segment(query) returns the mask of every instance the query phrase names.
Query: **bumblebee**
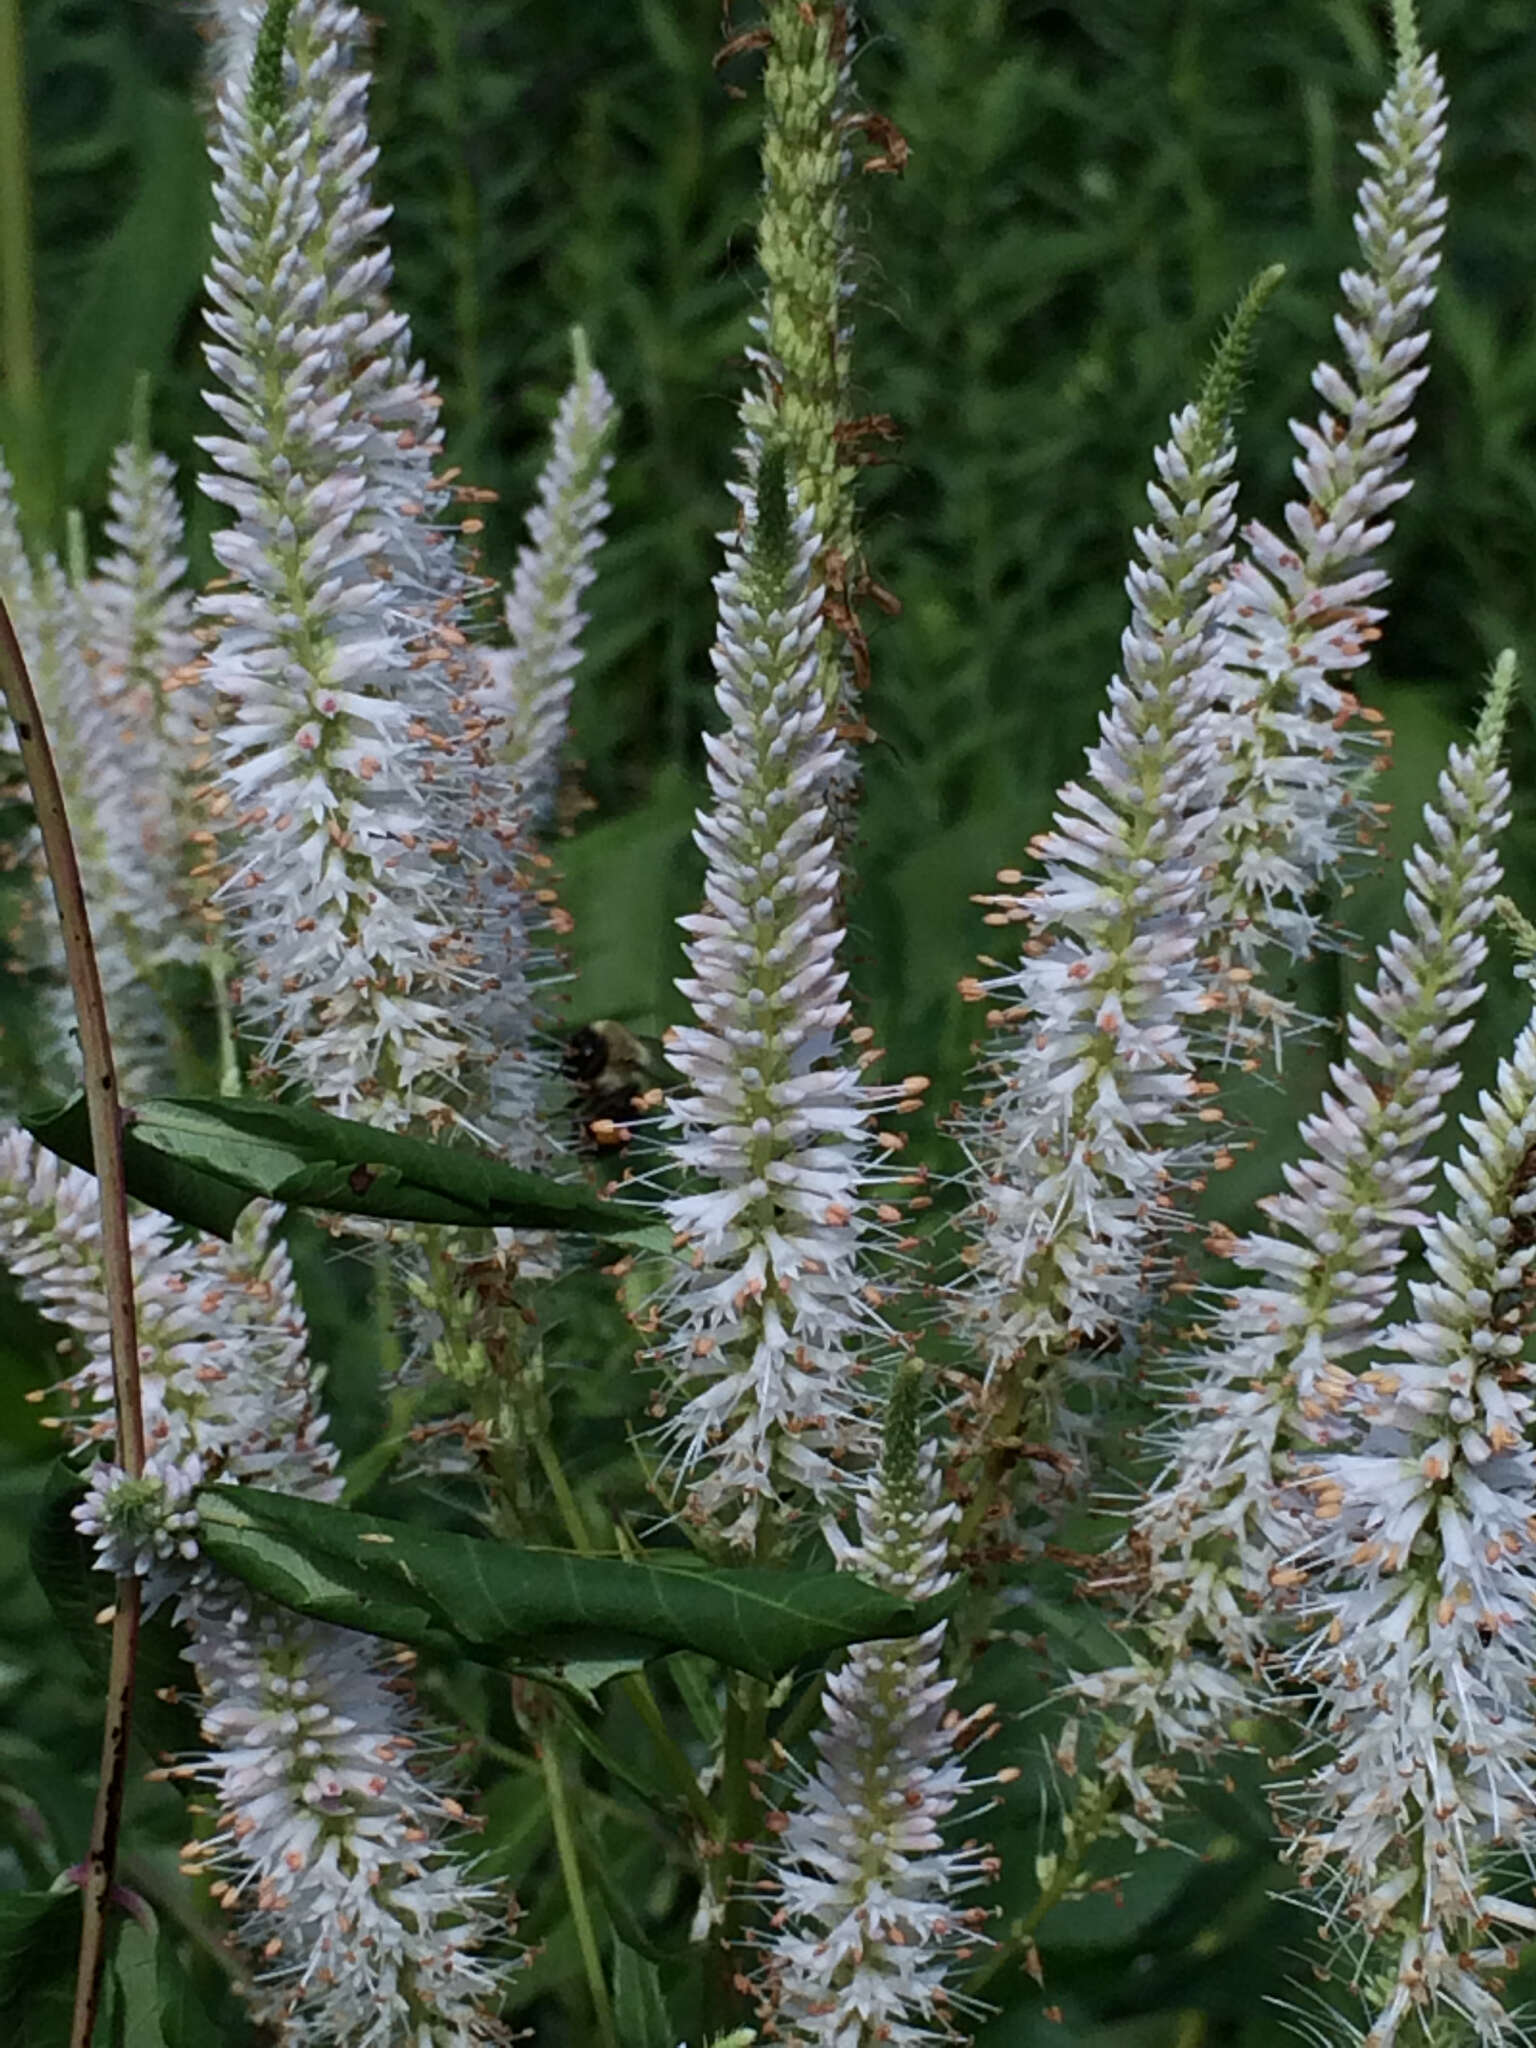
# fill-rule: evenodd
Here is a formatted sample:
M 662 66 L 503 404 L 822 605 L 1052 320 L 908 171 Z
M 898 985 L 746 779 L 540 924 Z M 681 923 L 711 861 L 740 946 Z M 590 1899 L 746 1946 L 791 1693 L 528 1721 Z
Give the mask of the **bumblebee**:
M 597 1019 L 573 1032 L 565 1042 L 561 1069 L 572 1085 L 572 1104 L 583 1150 L 621 1151 L 631 1139 L 627 1121 L 659 1104 L 669 1072 L 659 1041 L 637 1035 L 615 1019 Z

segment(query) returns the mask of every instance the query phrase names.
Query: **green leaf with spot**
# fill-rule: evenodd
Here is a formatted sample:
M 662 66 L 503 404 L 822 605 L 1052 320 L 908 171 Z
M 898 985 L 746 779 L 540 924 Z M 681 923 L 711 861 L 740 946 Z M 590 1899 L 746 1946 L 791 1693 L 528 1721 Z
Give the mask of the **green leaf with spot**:
M 248 1488 L 213 1487 L 199 1495 L 201 1541 L 211 1560 L 283 1604 L 330 1622 L 569 1686 L 586 1696 L 607 1679 L 684 1648 L 768 1680 L 859 1640 L 915 1634 L 933 1614 L 846 1573 L 680 1565 L 653 1558 L 635 1562 L 517 1546 L 407 1524 Z
M 563 1183 L 519 1169 L 467 1146 L 432 1143 L 304 1107 L 219 1098 L 151 1098 L 124 1113 L 124 1151 L 130 1194 L 174 1219 L 228 1239 L 243 1208 L 254 1197 L 370 1219 L 477 1228 L 500 1226 L 575 1232 L 651 1248 L 667 1246 L 670 1234 L 636 1206 L 607 1201 L 584 1185 Z M 82 1096 L 60 1110 L 26 1125 L 37 1140 L 73 1164 L 93 1168 L 88 1116 Z

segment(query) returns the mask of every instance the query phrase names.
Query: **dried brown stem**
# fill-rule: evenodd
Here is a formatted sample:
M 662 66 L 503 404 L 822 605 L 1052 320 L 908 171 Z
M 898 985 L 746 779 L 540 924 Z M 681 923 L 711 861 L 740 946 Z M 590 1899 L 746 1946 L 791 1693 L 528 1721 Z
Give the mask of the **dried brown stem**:
M 33 684 L 8 611 L 0 600 L 0 673 L 54 894 L 76 1014 L 92 1146 L 100 1196 L 102 1254 L 113 1376 L 118 1461 L 131 1478 L 141 1476 L 144 1460 L 144 1437 L 120 1104 L 109 1028 L 82 884 L 62 793 Z M 106 1909 L 113 1882 L 129 1745 L 141 1596 L 140 1580 L 130 1575 L 117 1581 L 100 1772 L 83 1888 L 83 1917 L 69 2048 L 90 2048 L 100 2001 L 105 1952 Z

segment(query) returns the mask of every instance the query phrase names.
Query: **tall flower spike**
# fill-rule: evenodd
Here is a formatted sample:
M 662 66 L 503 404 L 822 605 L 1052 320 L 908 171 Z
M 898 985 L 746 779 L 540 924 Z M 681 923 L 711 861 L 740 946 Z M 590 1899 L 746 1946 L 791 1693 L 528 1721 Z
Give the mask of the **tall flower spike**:
M 1294 1457 L 1337 1436 L 1354 1396 L 1350 1362 L 1370 1343 L 1392 1301 L 1408 1231 L 1420 1223 L 1434 1184 L 1429 1145 L 1460 1072 L 1455 1053 L 1471 1030 L 1487 948 L 1485 928 L 1501 877 L 1496 841 L 1507 821 L 1511 785 L 1498 756 L 1514 687 L 1514 657 L 1499 659 L 1473 745 L 1452 749 L 1420 842 L 1407 859 L 1404 925 L 1380 947 L 1375 986 L 1359 990 L 1348 1025 L 1349 1056 L 1331 1069 L 1331 1091 L 1301 1129 L 1306 1152 L 1286 1173 L 1287 1190 L 1262 1203 L 1272 1231 L 1216 1243 L 1248 1276 L 1237 1288 L 1223 1288 L 1207 1345 L 1186 1364 L 1166 1427 L 1170 1452 L 1167 1473 L 1136 1519 L 1156 1577 L 1188 1626 L 1194 1609 L 1236 1658 L 1257 1654 L 1258 1626 L 1241 1604 L 1241 1592 L 1270 1594 L 1277 1561 L 1294 1546 L 1294 1510 L 1281 1490 L 1295 1482 Z
M 1028 892 L 988 896 L 988 924 L 1028 928 L 1020 965 L 992 982 L 962 985 L 969 997 L 992 997 L 991 1021 L 1005 1028 L 988 1055 L 988 1091 L 968 1133 L 973 1188 L 966 1273 L 955 1294 L 990 1378 L 1001 1382 L 1007 1436 L 1020 1431 L 1076 1460 L 1080 1427 L 1063 1400 L 1068 1384 L 1087 1381 L 1092 1353 L 1132 1340 L 1172 1218 L 1178 1188 L 1206 1153 L 1192 1034 L 1223 993 L 1209 971 L 1211 873 L 1217 857 L 1227 771 L 1219 704 L 1225 643 L 1214 585 L 1231 557 L 1236 489 L 1229 413 L 1257 314 L 1280 273 L 1256 279 L 1225 333 L 1200 399 L 1173 418 L 1149 492 L 1153 519 L 1135 535 L 1142 557 L 1126 578 L 1133 617 L 1122 639 L 1123 678 L 1114 679 L 1084 784 L 1067 785 L 1053 829 L 1031 843 L 1046 872 Z
M 144 788 L 157 779 L 158 764 L 136 762 L 124 751 L 119 728 L 87 656 L 82 630 L 88 623 L 88 589 L 72 589 L 51 555 L 32 572 L 11 559 L 6 597 L 43 711 L 68 809 L 124 1088 L 131 1094 L 173 1084 L 169 1049 L 176 1027 L 153 976 L 164 957 L 165 927 L 155 905 L 158 882 L 141 825 Z M 73 1065 L 73 1015 L 62 948 L 50 902 L 27 943 L 50 975 L 52 1034 L 66 1068 Z M 27 913 L 42 912 L 47 894 L 40 845 L 33 842 L 33 864 L 38 885 Z
M 1205 1347 L 1179 1364 L 1159 1431 L 1167 1467 L 1133 1517 L 1134 1540 L 1123 1560 L 1136 1614 L 1118 1633 L 1130 1656 L 1120 1667 L 1072 1673 L 1071 1694 L 1092 1720 L 1092 1748 L 1078 1742 L 1071 1805 L 1147 1844 L 1159 1839 L 1166 1811 L 1180 1795 L 1170 1756 L 1208 1756 L 1226 1744 L 1235 1717 L 1254 1710 L 1253 1673 L 1270 1659 L 1275 1604 L 1305 1578 L 1293 1557 L 1304 1498 L 1295 1491 L 1313 1446 L 1345 1427 L 1354 1391 L 1348 1362 L 1368 1344 L 1391 1300 L 1406 1238 L 1434 1184 L 1427 1148 L 1459 1072 L 1453 1054 L 1470 1029 L 1487 948 L 1483 932 L 1500 879 L 1495 843 L 1506 819 L 1510 783 L 1498 756 L 1515 680 L 1512 656 L 1499 662 L 1473 747 L 1453 749 L 1422 841 L 1408 857 L 1404 926 L 1381 947 L 1375 988 L 1358 990 L 1348 1028 L 1349 1058 L 1332 1070 L 1333 1091 L 1302 1129 L 1307 1152 L 1286 1174 L 1288 1191 L 1262 1204 L 1276 1230 L 1238 1240 L 1218 1231 L 1207 1242 L 1246 1273 L 1242 1285 L 1221 1288 Z
M 542 913 L 537 841 L 554 822 L 574 681 L 581 660 L 582 596 L 592 581 L 608 506 L 606 487 L 616 413 L 607 384 L 591 362 L 584 335 L 574 331 L 575 374 L 561 402 L 505 609 L 510 648 L 478 650 L 478 678 L 471 702 L 479 724 L 476 810 L 464 837 L 483 857 L 482 888 L 501 918 L 498 968 L 479 1013 L 481 1028 L 498 1055 L 491 1075 L 492 1128 L 515 1163 L 546 1166 L 559 1149 L 547 1113 L 549 1064 L 535 1041 L 535 1004 L 539 980 L 550 973 L 554 955 L 537 950 L 538 928 L 558 929 L 558 913 Z
M 524 832 L 543 833 L 553 817 L 575 673 L 581 661 L 582 595 L 592 582 L 609 506 L 606 491 L 616 413 L 608 386 L 591 361 L 584 334 L 573 331 L 574 375 L 557 412 L 549 455 L 542 470 L 504 613 L 512 647 L 483 654 L 492 682 L 485 699 L 499 726 L 494 742 L 524 817 Z
M 1410 0 L 1394 0 L 1397 58 L 1394 79 L 1375 117 L 1376 142 L 1360 145 L 1373 173 L 1361 185 L 1355 221 L 1365 266 L 1340 280 L 1349 311 L 1335 322 L 1349 375 L 1321 362 L 1311 379 L 1325 406 L 1314 427 L 1291 423 L 1301 451 L 1293 467 L 1306 495 L 1286 507 L 1286 538 L 1255 521 L 1244 530 L 1248 553 L 1231 570 L 1225 611 L 1234 760 L 1220 916 L 1235 957 L 1249 965 L 1264 942 L 1278 938 L 1296 958 L 1308 952 L 1321 927 L 1308 895 L 1343 864 L 1362 836 L 1357 796 L 1374 750 L 1368 736 L 1342 730 L 1359 706 L 1345 682 L 1366 663 L 1385 611 L 1372 602 L 1389 580 L 1373 559 L 1392 532 L 1391 507 L 1412 487 L 1400 474 L 1414 430 L 1409 408 L 1428 371 L 1419 363 L 1429 340 L 1422 324 L 1432 303 L 1445 204 L 1435 190 L 1446 106 L 1435 58 L 1420 52 Z
M 846 199 L 852 161 L 848 137 L 852 114 L 851 65 L 856 33 L 852 0 L 763 0 L 768 50 L 764 83 L 763 190 L 756 247 L 766 282 L 762 310 L 752 323 L 762 345 L 749 353 L 761 372 L 759 388 L 744 400 L 743 418 L 749 434 L 784 447 L 794 497 L 820 539 L 815 576 L 844 618 L 827 623 L 821 649 L 821 686 L 829 706 L 845 695 L 843 628 L 853 628 L 847 589 L 856 554 L 852 484 L 857 473 L 839 429 L 846 422 L 852 335 L 849 304 L 854 290 Z
M 165 1220 L 140 1211 L 131 1222 L 148 1456 L 142 1478 L 130 1481 L 110 1457 L 114 1415 L 96 1183 L 13 1129 L 0 1131 L 0 1259 L 24 1296 L 72 1333 L 84 1357 L 64 1386 L 72 1442 L 101 1452 L 76 1519 L 95 1542 L 102 1570 L 142 1574 L 150 1606 L 173 1597 L 201 1689 L 208 1756 L 173 1773 L 205 1780 L 220 1794 L 217 1832 L 188 1851 L 196 1867 L 217 1870 L 225 1909 L 247 1909 L 238 1932 L 263 1960 L 254 2003 L 287 2041 L 336 2048 L 465 2048 L 506 2038 L 492 2014 L 508 1959 L 498 1954 L 485 1890 L 453 1855 L 453 1823 L 460 1810 L 412 1762 L 424 1739 L 401 1696 L 399 1671 L 370 1639 L 271 1607 L 211 1569 L 198 1553 L 195 1490 L 219 1477 L 322 1501 L 337 1498 L 336 1462 L 307 1355 L 307 1331 L 275 1210 L 253 1204 L 229 1245 L 178 1246 Z
M 117 448 L 112 463 L 106 533 L 114 548 L 99 563 L 83 594 L 88 648 L 95 684 L 117 733 L 117 751 L 131 767 L 139 855 L 122 868 L 123 889 L 132 894 L 131 917 L 151 960 L 196 959 L 201 949 L 193 917 L 194 836 L 207 822 L 192 796 L 207 760 L 207 734 L 199 725 L 191 599 L 186 591 L 183 523 L 172 465 L 148 445 L 147 421 L 140 419 L 134 437 Z
M 963 1894 L 994 1875 L 993 1858 L 976 1844 L 947 1849 L 941 1830 L 978 1786 L 967 1779 L 961 1754 L 993 1711 L 962 1719 L 948 1708 L 953 1683 L 940 1678 L 944 1623 L 914 1639 L 860 1644 L 823 1686 L 823 1726 L 814 1739 L 820 1760 L 791 1803 L 768 1873 L 774 1909 L 765 1945 L 763 1980 L 777 2038 L 815 2048 L 903 2048 L 951 2037 L 947 2023 L 957 2004 L 944 1979 L 980 1936 L 986 1910 L 962 1906 Z M 954 1506 L 941 1503 L 937 1457 L 925 1436 L 920 1371 L 908 1366 L 898 1377 L 888 1410 L 882 1464 L 860 1493 L 858 1545 L 841 1544 L 840 1564 L 912 1599 L 931 1598 L 953 1581 L 945 1559 Z
M 1464 1128 L 1465 1140 L 1447 1177 L 1456 1207 L 1427 1224 L 1423 1247 L 1431 1278 L 1410 1283 L 1413 1317 L 1389 1333 L 1381 1361 L 1355 1385 L 1355 1439 L 1347 1450 L 1316 1459 L 1305 1477 L 1314 1515 L 1300 1559 L 1309 1628 L 1291 1652 L 1294 1670 L 1319 1690 L 1318 1725 L 1333 1754 L 1285 1799 L 1299 1828 L 1294 1848 L 1329 1917 L 1350 1921 L 1369 1948 L 1358 1973 L 1373 2004 L 1372 2048 L 1384 2048 L 1418 2029 L 1426 2005 L 1460 2012 L 1482 2042 L 1524 2042 L 1529 2036 L 1499 2001 L 1508 1948 L 1536 1934 L 1528 1882 L 1512 1882 L 1536 1857 L 1536 1658 L 1528 1622 L 1536 1592 L 1531 1533 L 1536 1529 L 1536 1367 L 1531 1360 L 1529 1311 L 1536 1261 L 1536 1022 L 1530 1022 Z
M 706 739 L 712 807 L 699 815 L 696 839 L 707 861 L 704 910 L 682 919 L 691 974 L 679 983 L 695 1020 L 669 1034 L 669 1056 L 683 1083 L 667 1104 L 669 1158 L 693 1185 L 666 1198 L 666 1214 L 684 1247 L 656 1305 L 662 1359 L 682 1400 L 666 1427 L 694 1512 L 743 1547 L 758 1541 L 764 1509 L 806 1495 L 818 1506 L 838 1484 L 837 1460 L 867 1435 L 867 1403 L 858 1389 L 866 1347 L 878 1328 L 861 1262 L 869 1230 L 864 1197 L 877 1157 L 871 1114 L 883 1092 L 865 1087 L 844 1038 L 848 1018 L 828 802 L 844 753 L 815 680 L 821 593 L 811 574 L 818 544 L 808 514 L 794 511 L 780 447 L 759 454 L 752 483 L 734 488 L 742 507 L 742 530 L 726 536 L 726 568 L 716 580 L 721 630 L 713 658 L 725 731 Z
M 219 1830 L 190 1849 L 197 1870 L 217 1872 L 222 1905 L 243 1913 L 240 1937 L 266 1960 L 251 1994 L 255 2015 L 298 2048 L 488 2048 L 511 2038 L 497 2017 L 509 1962 L 493 1911 L 496 1897 L 451 1851 L 460 1808 L 421 1768 L 422 1731 L 407 1711 L 387 1649 L 362 1636 L 260 1602 L 235 1582 L 219 1579 L 196 1586 L 181 1603 L 202 1695 L 202 1731 L 211 1748 L 194 1772 L 219 1797 Z
M 411 488 L 423 484 L 428 396 L 403 364 L 403 325 L 382 306 L 389 257 L 374 241 L 382 216 L 370 204 L 357 10 L 323 0 L 271 0 L 250 62 L 220 97 L 208 361 L 226 390 L 209 398 L 231 432 L 204 442 L 218 470 L 202 482 L 236 517 L 214 541 L 229 586 L 206 602 L 221 631 L 209 675 L 232 711 L 220 725 L 220 779 L 234 847 L 226 894 L 248 965 L 240 997 L 271 1064 L 327 1107 L 391 1124 L 450 1121 L 476 1099 L 487 1055 L 474 1024 L 475 999 L 488 980 L 481 943 L 457 914 L 474 897 L 461 838 L 472 762 L 447 708 L 464 686 L 452 613 L 462 592 Z

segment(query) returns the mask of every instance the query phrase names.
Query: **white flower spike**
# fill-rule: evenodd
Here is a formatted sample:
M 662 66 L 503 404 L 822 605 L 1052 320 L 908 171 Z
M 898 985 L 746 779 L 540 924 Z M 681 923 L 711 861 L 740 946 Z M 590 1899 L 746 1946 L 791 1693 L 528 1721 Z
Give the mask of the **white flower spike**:
M 1435 190 L 1447 107 L 1435 58 L 1419 47 L 1410 0 L 1395 0 L 1396 75 L 1375 117 L 1376 141 L 1360 147 L 1372 170 L 1360 187 L 1355 220 L 1364 266 L 1341 277 L 1348 312 L 1335 322 L 1348 374 L 1323 361 L 1311 380 L 1326 406 L 1314 426 L 1291 423 L 1302 452 L 1293 465 L 1305 495 L 1286 507 L 1284 537 L 1255 521 L 1244 530 L 1247 550 L 1232 569 L 1225 600 L 1233 767 L 1221 914 L 1235 958 L 1251 965 L 1264 944 L 1277 939 L 1297 958 L 1311 950 L 1323 927 L 1309 896 L 1356 852 L 1364 824 L 1358 796 L 1372 764 L 1375 742 L 1348 723 L 1360 706 L 1346 683 L 1366 662 L 1385 613 L 1374 601 L 1389 580 L 1374 558 L 1393 532 L 1390 509 L 1412 486 L 1400 475 L 1415 428 L 1410 407 L 1428 372 L 1422 365 L 1446 204 Z
M 664 1111 L 669 1159 L 694 1185 L 666 1197 L 666 1213 L 683 1249 L 656 1306 L 662 1359 L 681 1402 L 665 1426 L 692 1513 L 746 1549 L 759 1541 L 765 1511 L 808 1503 L 818 1512 L 840 1485 L 839 1461 L 869 1440 L 868 1402 L 860 1387 L 867 1347 L 880 1326 L 862 1262 L 870 1230 L 866 1196 L 878 1163 L 873 1105 L 899 1091 L 866 1088 L 849 1045 L 837 872 L 828 805 L 844 750 L 816 681 L 821 592 L 810 576 L 817 542 L 806 517 L 792 510 L 781 449 L 758 453 L 754 483 L 738 488 L 744 527 L 726 538 L 727 566 L 716 580 L 721 628 L 714 658 L 725 731 L 706 740 L 712 801 L 695 834 L 707 861 L 704 910 L 682 919 L 691 974 L 680 983 L 694 1019 L 669 1035 L 669 1058 L 683 1081 Z
M 823 1725 L 814 1738 L 819 1761 L 790 1801 L 768 1873 L 775 1905 L 765 1945 L 763 1984 L 777 2039 L 817 2048 L 900 2048 L 952 2039 L 951 2020 L 959 2001 L 948 1982 L 985 1938 L 986 1909 L 962 1903 L 967 1893 L 995 1876 L 995 1860 L 984 1847 L 946 1845 L 947 1824 L 973 1811 L 980 1783 L 967 1777 L 962 1754 L 990 1723 L 991 1705 L 966 1718 L 949 1709 L 953 1684 L 940 1676 L 945 1624 L 913 1639 L 859 1644 L 823 1685 Z M 937 1457 L 925 1434 L 919 1370 L 907 1366 L 898 1378 L 887 1413 L 881 1468 L 860 1492 L 858 1545 L 839 1543 L 839 1564 L 911 1599 L 931 1598 L 953 1582 L 946 1551 L 955 1508 L 941 1502 Z
M 1142 558 L 1127 575 L 1132 620 L 1122 638 L 1123 678 L 1115 678 L 1084 783 L 1067 785 L 1053 829 L 1031 842 L 1045 874 L 1023 894 L 1016 871 L 1004 871 L 1010 893 L 986 896 L 989 923 L 1028 931 L 1019 964 L 991 982 L 963 984 L 966 994 L 991 998 L 999 1033 L 988 1055 L 986 1093 L 967 1134 L 974 1197 L 967 1219 L 966 1273 L 953 1292 L 1010 1433 L 1052 1446 L 1070 1471 L 1081 1457 L 1083 1421 L 1064 1397 L 1093 1378 L 1095 1354 L 1132 1344 L 1163 1260 L 1179 1194 L 1211 1154 L 1206 1091 L 1196 1078 L 1196 1037 L 1227 994 L 1211 963 L 1212 876 L 1221 856 L 1227 765 L 1219 580 L 1232 557 L 1235 493 L 1230 415 L 1254 320 L 1280 273 L 1270 271 L 1245 296 L 1218 351 L 1201 398 L 1174 418 L 1148 493 L 1154 517 L 1136 536 Z

